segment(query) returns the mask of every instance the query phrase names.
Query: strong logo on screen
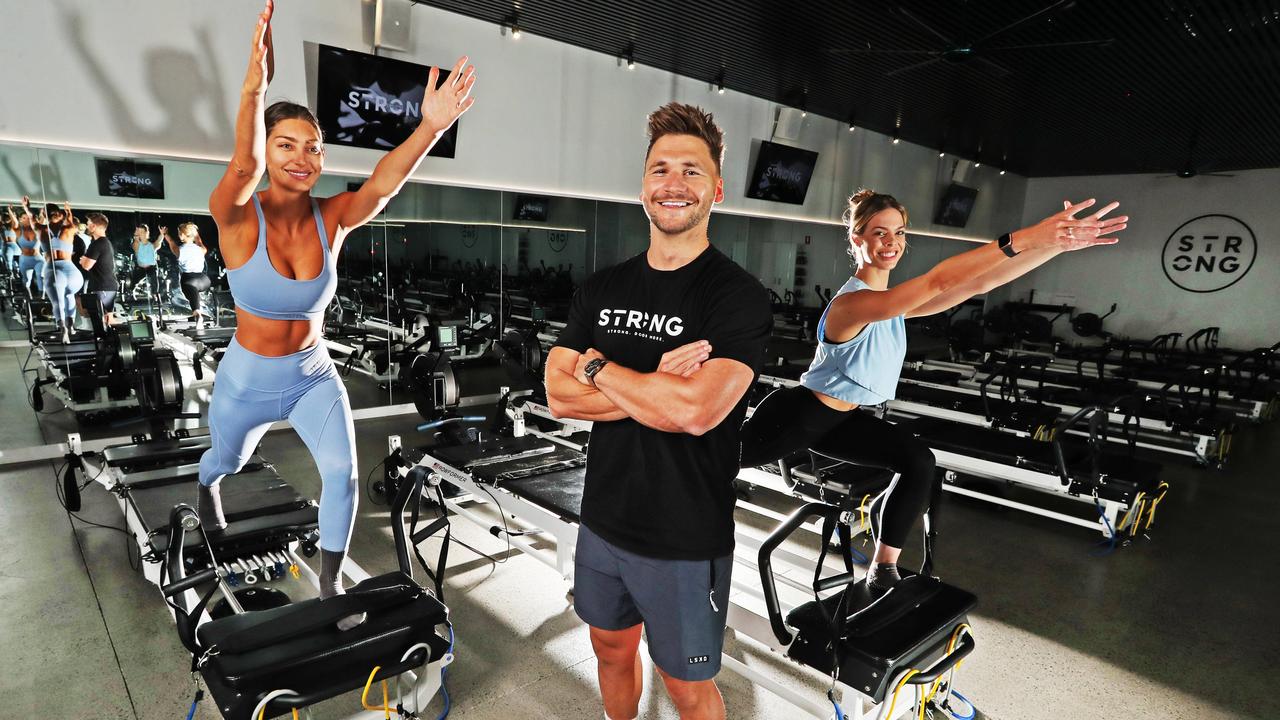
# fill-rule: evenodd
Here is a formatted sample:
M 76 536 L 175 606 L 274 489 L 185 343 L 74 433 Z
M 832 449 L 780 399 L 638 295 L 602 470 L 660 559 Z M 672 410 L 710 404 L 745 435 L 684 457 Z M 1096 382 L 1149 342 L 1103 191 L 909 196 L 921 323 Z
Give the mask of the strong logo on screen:
M 1232 216 L 1220 214 L 1207 214 L 1189 220 L 1174 230 L 1165 243 L 1162 255 L 1162 265 L 1165 275 L 1178 287 L 1195 293 L 1209 293 L 1225 289 L 1239 282 L 1251 270 L 1257 254 L 1257 240 L 1251 229 L 1242 221 Z

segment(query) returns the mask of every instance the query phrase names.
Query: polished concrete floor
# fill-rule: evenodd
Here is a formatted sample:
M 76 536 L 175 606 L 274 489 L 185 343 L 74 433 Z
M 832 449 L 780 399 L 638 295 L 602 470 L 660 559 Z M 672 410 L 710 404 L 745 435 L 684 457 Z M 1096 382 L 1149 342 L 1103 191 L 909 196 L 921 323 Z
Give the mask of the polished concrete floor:
M 1095 557 L 1099 536 L 1082 529 L 948 495 L 945 502 L 937 570 L 943 577 L 978 594 L 981 603 L 973 618 L 979 648 L 961 670 L 956 684 L 988 717 L 1009 720 L 1084 718 L 1169 719 L 1270 718 L 1276 715 L 1269 677 L 1280 664 L 1280 613 L 1276 560 L 1280 498 L 1273 469 L 1280 464 L 1280 425 L 1244 429 L 1226 471 L 1214 472 L 1173 465 L 1165 471 L 1172 488 L 1150 535 L 1105 557 Z M 88 524 L 121 525 L 114 501 L 96 484 L 86 491 L 81 521 L 65 514 L 55 495 L 57 461 L 0 468 L 0 682 L 0 719 L 43 716 L 152 719 L 185 717 L 193 692 L 188 661 L 158 594 L 129 564 L 136 561 L 120 532 Z M 456 535 L 489 558 L 455 546 L 446 594 L 457 630 L 457 661 L 449 671 L 453 718 L 600 718 L 588 633 L 565 602 L 565 589 L 553 571 L 468 523 L 457 522 Z M 65 410 L 37 416 L 27 402 L 19 368 L 26 350 L 0 349 L 0 450 L 57 442 L 74 424 Z M 363 497 L 350 555 L 370 573 L 390 570 L 395 563 L 385 510 Z M 298 438 L 288 430 L 268 435 L 262 450 L 304 494 L 319 495 L 319 475 Z M 790 718 L 796 714 L 774 695 L 727 672 L 720 675 L 730 718 Z M 369 476 L 386 454 L 386 437 L 398 433 L 412 443 L 414 416 L 406 415 L 357 423 L 361 477 Z M 750 642 L 729 640 L 729 652 L 819 699 L 822 685 Z M 642 718 L 677 717 L 647 667 Z M 342 717 L 356 710 L 359 698 L 348 695 L 315 708 L 315 718 Z M 371 382 L 352 380 L 353 397 L 379 397 Z M 123 434 L 137 429 L 97 428 L 86 435 Z M 195 717 L 218 717 L 207 699 Z M 759 517 L 740 513 L 741 524 L 759 524 Z M 283 588 L 303 597 L 300 582 Z

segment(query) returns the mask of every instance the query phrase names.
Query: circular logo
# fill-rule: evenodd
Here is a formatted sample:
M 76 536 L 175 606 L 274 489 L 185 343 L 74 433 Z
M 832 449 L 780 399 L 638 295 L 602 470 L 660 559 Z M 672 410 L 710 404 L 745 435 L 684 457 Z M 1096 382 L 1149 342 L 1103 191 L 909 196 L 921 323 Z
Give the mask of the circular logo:
M 1206 293 L 1222 290 L 1235 284 L 1247 274 L 1256 259 L 1257 251 L 1257 240 L 1251 229 L 1239 219 L 1224 214 L 1208 214 L 1191 219 L 1177 228 L 1166 241 L 1162 255 L 1162 265 L 1165 275 L 1176 285 L 1191 292 Z

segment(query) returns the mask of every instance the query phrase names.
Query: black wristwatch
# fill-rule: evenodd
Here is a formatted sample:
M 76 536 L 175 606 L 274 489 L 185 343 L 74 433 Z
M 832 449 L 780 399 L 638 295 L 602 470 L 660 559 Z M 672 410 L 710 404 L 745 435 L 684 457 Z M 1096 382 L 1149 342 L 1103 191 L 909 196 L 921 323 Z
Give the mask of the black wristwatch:
M 1006 256 L 1012 258 L 1019 254 L 1012 246 L 1012 238 L 1011 233 L 1006 233 L 998 238 L 997 242 L 998 246 Z
M 591 385 L 595 387 L 594 377 L 604 366 L 610 362 L 607 358 L 596 358 L 589 361 L 584 368 L 584 376 Z

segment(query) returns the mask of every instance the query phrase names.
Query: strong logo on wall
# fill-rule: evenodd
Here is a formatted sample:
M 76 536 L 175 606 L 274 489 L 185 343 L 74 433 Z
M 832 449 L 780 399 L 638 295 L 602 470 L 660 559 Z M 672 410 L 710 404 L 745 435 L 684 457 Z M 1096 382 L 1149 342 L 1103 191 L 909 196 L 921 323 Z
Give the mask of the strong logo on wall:
M 1191 292 L 1208 293 L 1225 289 L 1240 281 L 1251 269 L 1257 254 L 1257 240 L 1251 229 L 1238 218 L 1221 214 L 1207 214 L 1192 219 L 1181 225 L 1169 237 L 1162 252 L 1162 267 L 1167 277 L 1176 285 Z

